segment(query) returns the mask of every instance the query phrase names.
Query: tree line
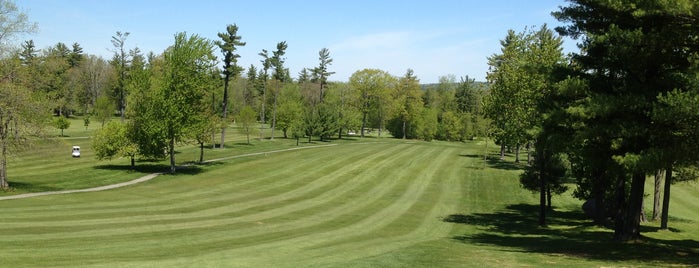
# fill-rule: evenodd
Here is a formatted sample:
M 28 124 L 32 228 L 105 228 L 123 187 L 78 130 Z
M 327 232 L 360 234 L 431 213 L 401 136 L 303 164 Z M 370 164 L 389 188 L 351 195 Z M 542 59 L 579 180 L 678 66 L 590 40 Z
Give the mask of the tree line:
M 387 136 L 386 131 L 399 138 L 437 139 L 458 141 L 484 135 L 487 121 L 484 117 L 481 100 L 487 93 L 487 86 L 467 77 L 457 80 L 453 75 L 442 77 L 439 84 L 425 87 L 409 68 L 401 78 L 375 68 L 356 71 L 347 82 L 333 82 L 331 67 L 333 60 L 327 47 L 318 52 L 318 66 L 302 69 L 294 79 L 285 65 L 288 44 L 282 40 L 271 50 L 261 49 L 259 65 L 239 66 L 237 49 L 246 45 L 235 24 L 229 24 L 214 41 L 195 34 L 175 33 L 172 45 L 160 53 L 144 53 L 137 47 L 129 46 L 129 32 L 117 31 L 111 38 L 113 57 L 106 59 L 85 53 L 78 42 L 68 45 L 62 42 L 39 50 L 32 40 L 23 41 L 17 49 L 8 48 L 2 56 L 4 78 L 3 93 L 17 97 L 27 95 L 22 99 L 4 98 L 5 103 L 0 117 L 7 126 L 0 130 L 2 143 L 17 149 L 22 142 L 51 123 L 61 130 L 70 127 L 66 117 L 82 114 L 86 126 L 96 121 L 102 126 L 94 135 L 92 142 L 97 158 L 128 157 L 133 167 L 136 158 L 151 159 L 170 158 L 170 172 L 175 172 L 175 145 L 186 143 L 198 143 L 202 162 L 205 145 L 224 149 L 227 129 L 235 122 L 250 142 L 250 136 L 273 139 L 281 132 L 283 137 L 297 139 L 318 137 L 321 141 L 333 137 L 342 138 L 352 132 L 363 137 L 369 132 L 378 132 L 377 136 Z M 10 1 L 1 1 L 5 21 L 17 28 L 6 28 L 0 37 L 8 37 L 23 32 L 32 32 L 36 26 Z M 33 110 L 32 117 L 19 118 L 10 111 Z M 3 150 L 3 188 L 8 186 L 4 173 L 6 156 Z M 10 88 L 21 90 L 22 94 L 10 92 Z M 116 113 L 121 120 L 109 121 Z
M 546 225 L 546 215 L 552 195 L 566 191 L 565 178 L 573 178 L 576 183 L 575 196 L 587 201 L 586 210 L 598 225 L 613 227 L 615 240 L 624 241 L 640 238 L 640 222 L 645 218 L 643 201 L 646 176 L 655 176 L 653 219 L 661 218 L 661 228 L 667 228 L 671 184 L 678 180 L 696 178 L 698 125 L 699 75 L 698 4 L 694 1 L 589 1 L 575 0 L 552 14 L 565 25 L 552 30 L 545 26 L 520 32 L 509 31 L 501 43 L 501 52 L 489 57 L 491 92 L 486 102 L 486 113 L 493 123 L 493 136 L 503 147 L 533 147 L 534 155 L 520 179 L 524 187 L 540 193 L 539 225 Z M 569 55 L 562 54 L 562 37 L 577 38 L 580 51 Z M 662 190 L 663 196 L 661 214 L 659 197 Z M 664 171 L 665 183 L 661 191 L 661 181 Z

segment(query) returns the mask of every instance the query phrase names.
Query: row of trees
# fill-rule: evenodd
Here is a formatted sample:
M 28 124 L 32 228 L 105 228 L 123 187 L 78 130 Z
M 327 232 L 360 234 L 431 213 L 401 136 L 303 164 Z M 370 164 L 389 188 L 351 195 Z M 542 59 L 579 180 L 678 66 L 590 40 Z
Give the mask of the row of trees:
M 32 94 L 41 97 L 57 118 L 54 122 L 56 127 L 63 129 L 67 121 L 62 118 L 78 113 L 97 120 L 104 127 L 93 140 L 99 158 L 130 157 L 133 165 L 136 157 L 159 158 L 169 155 L 171 159 L 171 171 L 175 171 L 174 146 L 179 142 L 194 141 L 203 149 L 205 143 L 215 143 L 215 130 L 220 130 L 220 148 L 225 145 L 225 131 L 232 121 L 237 121 L 248 136 L 257 131 L 263 136 L 275 137 L 275 130 L 281 130 L 284 137 L 318 137 L 323 139 L 336 135 L 340 138 L 347 132 L 356 131 L 363 135 L 370 129 L 378 129 L 380 135 L 387 128 L 398 137 L 432 139 L 462 140 L 476 136 L 483 121 L 479 100 L 486 91 L 468 77 L 457 83 L 454 76 L 443 77 L 439 84 L 424 90 L 411 70 L 399 78 L 378 69 L 367 69 L 356 72 L 347 83 L 329 83 L 331 59 L 329 49 L 319 50 L 319 66 L 302 70 L 294 82 L 285 65 L 286 42 L 279 42 L 274 51 L 261 50 L 260 66 L 251 65 L 244 74 L 244 68 L 237 65 L 236 49 L 245 44 L 237 33 L 237 25 L 228 25 L 215 42 L 195 35 L 177 34 L 173 45 L 161 54 L 144 54 L 137 48 L 128 48 L 129 32 L 118 32 L 112 37 L 113 57 L 109 60 L 86 54 L 78 43 L 68 46 L 63 43 L 41 50 L 37 49 L 32 40 L 23 42 L 20 49 L 2 58 L 8 63 L 12 62 L 17 69 L 6 69 L 10 73 L 21 73 L 22 78 L 11 81 Z M 26 17 L 10 2 L 2 2 L 11 6 L 19 19 L 26 21 Z M 115 111 L 120 115 L 120 122 L 105 125 Z M 221 51 L 223 69 L 219 71 L 215 48 Z M 252 127 L 255 121 L 261 125 L 259 129 Z M 256 120 L 250 114 L 258 114 Z
M 577 180 L 576 197 L 590 201 L 595 222 L 602 225 L 613 223 L 616 239 L 622 241 L 640 238 L 640 222 L 642 218 L 645 176 L 659 174 L 662 169 L 666 175 L 661 227 L 667 229 L 670 189 L 677 170 L 683 170 L 681 178 L 690 178 L 697 161 L 696 153 L 699 134 L 696 102 L 699 98 L 699 68 L 697 38 L 699 5 L 692 1 L 669 2 L 663 1 L 646 1 L 639 3 L 620 1 L 576 1 L 554 13 L 555 18 L 569 25 L 555 29 L 559 35 L 579 39 L 581 51 L 566 57 L 561 53 L 561 37 L 545 27 L 520 33 L 510 31 L 502 42 L 502 52 L 489 58 L 491 68 L 488 77 L 493 86 L 486 106 L 487 114 L 493 121 L 494 135 L 503 145 L 514 146 L 533 144 L 536 156 L 522 176 L 522 185 L 540 192 L 541 200 L 540 225 L 546 225 L 546 202 L 550 207 L 550 194 L 565 191 L 561 179 L 569 173 Z M 656 180 L 656 195 L 654 208 L 658 210 L 660 185 Z

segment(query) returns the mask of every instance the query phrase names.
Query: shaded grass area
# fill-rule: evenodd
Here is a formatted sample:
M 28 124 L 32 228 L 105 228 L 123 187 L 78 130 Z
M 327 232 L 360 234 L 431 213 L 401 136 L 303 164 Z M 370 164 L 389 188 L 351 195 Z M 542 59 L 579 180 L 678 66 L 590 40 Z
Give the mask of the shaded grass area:
M 622 263 L 626 262 L 665 265 L 669 264 L 693 266 L 699 264 L 697 257 L 699 246 L 699 241 L 691 239 L 677 240 L 665 240 L 645 236 L 641 241 L 626 243 L 612 242 L 610 231 L 596 227 L 586 219 L 582 213 L 566 211 L 552 211 L 549 217 L 551 227 L 547 228 L 539 227 L 533 224 L 538 220 L 538 206 L 527 204 L 514 204 L 493 213 L 453 214 L 445 217 L 444 221 L 473 227 L 481 231 L 473 234 L 457 235 L 451 238 L 464 243 L 494 246 L 506 251 L 515 251 L 536 254 L 561 255 L 569 257 L 586 259 L 608 263 Z M 657 228 L 644 226 L 644 232 L 658 232 Z

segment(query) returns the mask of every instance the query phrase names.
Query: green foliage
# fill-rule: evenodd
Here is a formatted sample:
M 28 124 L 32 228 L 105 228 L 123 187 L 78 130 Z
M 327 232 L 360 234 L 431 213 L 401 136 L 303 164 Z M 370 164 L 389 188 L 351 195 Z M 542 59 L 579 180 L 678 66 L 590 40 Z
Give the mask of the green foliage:
M 301 98 L 298 85 L 291 83 L 286 83 L 282 89 L 279 98 L 279 102 L 277 110 L 277 115 L 276 126 L 282 130 L 285 138 L 287 138 L 289 132 L 299 131 L 303 122 L 303 109 L 304 109 Z
M 427 108 L 422 111 L 419 121 L 416 128 L 417 132 L 418 138 L 422 139 L 426 141 L 430 141 L 434 139 L 438 131 L 439 124 L 437 114 L 437 110 Z
M 96 119 L 100 122 L 103 127 L 107 121 L 113 116 L 116 109 L 116 107 L 114 103 L 109 97 L 105 96 L 97 97 L 93 110 L 94 115 Z
M 436 138 L 441 140 L 452 141 L 461 141 L 464 139 L 463 135 L 463 131 L 464 127 L 462 123 L 461 117 L 456 114 L 452 111 L 447 111 L 441 114 L 441 120 L 439 123 Z
M 251 106 L 244 106 L 240 111 L 236 120 L 241 128 L 241 132 L 246 135 L 247 143 L 250 144 L 250 135 L 254 134 L 256 130 L 255 126 L 256 124 L 256 120 L 257 114 Z
M 321 141 L 337 133 L 339 127 L 338 122 L 337 114 L 331 106 L 326 104 L 320 104 L 319 106 L 308 108 L 305 115 L 304 120 L 306 130 L 305 134 L 309 137 L 309 141 L 313 135 L 320 138 Z
M 327 84 L 328 77 L 335 73 L 328 70 L 330 64 L 332 64 L 333 60 L 330 56 L 329 48 L 322 48 L 319 52 L 319 63 L 318 67 L 312 69 L 312 73 L 313 79 L 308 79 L 319 84 L 319 99 L 322 103 L 325 92 L 324 94 L 323 90 Z M 303 81 L 300 76 L 299 80 Z
M 129 124 L 115 121 L 111 121 L 100 129 L 94 132 L 94 134 L 91 140 L 91 147 L 98 160 L 108 160 L 117 157 L 128 157 L 133 158 L 137 153 L 137 146 L 130 140 L 129 131 Z
M 240 55 L 235 53 L 238 47 L 244 46 L 247 44 L 241 41 L 241 37 L 237 35 L 238 26 L 234 24 L 232 25 L 227 25 L 226 32 L 222 33 L 218 33 L 218 35 L 221 40 L 215 42 L 220 49 L 224 56 L 223 63 L 223 74 L 224 88 L 222 105 L 223 109 L 221 118 L 223 122 L 228 122 L 229 96 L 229 82 L 231 78 L 235 79 L 243 70 L 243 68 L 237 65 L 237 61 Z M 223 125 L 221 133 L 221 148 L 223 148 L 225 143 L 225 135 L 227 124 Z
M 361 135 L 364 136 L 364 131 L 368 124 L 370 117 L 374 119 L 372 126 L 380 129 L 384 127 L 384 122 L 390 118 L 392 109 L 394 105 L 391 98 L 392 92 L 395 88 L 397 84 L 397 79 L 384 71 L 376 69 L 363 69 L 352 74 L 350 78 L 349 84 L 352 91 L 351 96 L 354 105 L 362 114 L 362 118 Z
M 125 48 L 126 40 L 130 33 L 126 32 L 117 31 L 110 41 L 114 48 L 114 56 L 110 62 L 114 68 L 116 73 L 116 82 L 113 89 L 113 93 L 117 100 L 117 107 L 120 113 L 121 119 L 123 122 L 125 118 L 126 100 L 128 93 L 126 87 L 129 61 L 130 60 L 126 46 Z
M 553 154 L 555 155 L 550 155 L 548 161 L 534 161 L 534 165 L 528 166 L 526 167 L 524 172 L 520 176 L 520 183 L 523 188 L 535 192 L 540 192 L 541 175 L 545 177 L 546 189 L 550 190 L 553 194 L 564 194 L 569 188 L 563 183 L 570 175 L 570 163 L 565 154 Z
M 697 65 L 693 59 L 699 52 L 699 47 L 686 45 L 696 43 L 696 26 L 686 21 L 696 21 L 697 2 L 687 1 L 672 3 L 665 1 L 647 1 L 635 3 L 620 1 L 595 2 L 572 1 L 570 5 L 554 13 L 555 18 L 571 24 L 557 29 L 559 33 L 575 38 L 585 35 L 581 48 L 581 52 L 573 55 L 572 72 L 587 85 L 576 100 L 560 109 L 574 112 L 574 134 L 566 133 L 573 140 L 571 154 L 578 154 L 575 164 L 587 174 L 590 190 L 598 199 L 610 192 L 625 193 L 617 195 L 614 209 L 626 211 L 615 218 L 615 238 L 619 240 L 630 240 L 640 237 L 640 214 L 642 205 L 645 175 L 663 167 L 670 170 L 675 166 L 695 162 L 697 148 L 697 129 L 683 120 L 696 117 L 693 112 L 685 113 L 696 105 L 690 100 L 695 96 Z M 670 196 L 668 188 L 664 196 Z
M 88 129 L 90 122 L 91 124 L 90 120 L 90 116 L 88 115 L 86 115 L 83 120 L 84 125 L 86 130 Z
M 71 123 L 67 118 L 62 116 L 57 116 L 53 121 L 53 123 L 54 127 L 61 130 L 61 136 L 64 136 L 64 130 L 70 127 Z
M 215 43 L 221 50 L 224 56 L 223 59 L 223 74 L 227 82 L 230 77 L 235 77 L 242 72 L 243 68 L 237 65 L 237 59 L 241 56 L 235 52 L 238 48 L 246 45 L 246 42 L 241 41 L 242 37 L 237 35 L 238 27 L 236 24 L 230 24 L 226 26 L 226 32 L 218 33 L 218 37 L 222 39 L 215 42 Z
M 7 189 L 9 186 L 7 179 L 7 172 L 8 154 L 17 151 L 22 151 L 27 143 L 32 142 L 30 138 L 39 136 L 44 128 L 50 124 L 48 105 L 41 94 L 33 93 L 23 85 L 16 81 L 21 81 L 18 76 L 23 75 L 18 58 L 10 59 L 0 58 L 0 76 L 9 78 L 7 79 L 0 79 L 0 189 Z M 0 7 L 5 4 L 0 2 Z

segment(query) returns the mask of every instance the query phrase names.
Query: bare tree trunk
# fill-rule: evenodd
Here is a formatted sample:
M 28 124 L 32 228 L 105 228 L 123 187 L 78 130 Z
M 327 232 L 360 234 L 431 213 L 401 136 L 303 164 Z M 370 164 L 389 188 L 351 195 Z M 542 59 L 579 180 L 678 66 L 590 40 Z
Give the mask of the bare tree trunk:
M 175 145 L 175 140 L 174 138 L 170 138 L 169 144 L 170 164 L 170 172 L 173 174 L 175 174 L 176 170 L 175 159 L 175 149 L 174 151 Z
M 627 241 L 634 240 L 640 237 L 640 223 L 641 217 L 640 212 L 641 212 L 643 196 L 644 192 L 645 174 L 642 172 L 635 171 L 632 176 L 631 186 L 628 205 L 622 225 L 622 229 L 617 239 L 621 241 Z
M 200 142 L 200 152 L 199 163 L 203 163 L 204 161 L 204 142 Z
M 540 169 L 539 176 L 539 183 L 540 201 L 539 222 L 539 226 L 546 226 L 546 175 L 547 177 L 545 164 L 547 160 L 546 159 L 546 153 L 542 148 L 537 151 L 537 157 L 536 161 L 538 161 Z M 504 151 L 504 144 L 501 148 L 501 151 Z
M 6 141 L 4 136 L 3 139 L 0 143 L 2 143 L 0 155 L 0 189 L 5 189 L 9 188 L 9 184 L 7 180 L 6 167 L 7 169 L 7 146 Z M 8 130 L 6 129 L 0 129 L 0 131 L 4 132 Z M 1 133 L 0 133 L 1 136 L 3 134 Z
M 228 103 L 228 92 L 229 76 L 227 73 L 224 78 L 224 83 L 223 106 L 222 118 L 223 124 L 221 134 L 221 141 L 220 148 L 222 149 L 224 148 L 225 140 L 225 136 L 227 123 Z
M 364 136 L 366 123 L 367 117 L 367 112 L 363 112 L 363 115 L 361 129 L 361 137 L 363 138 Z
M 276 125 L 276 120 L 277 102 L 277 93 L 274 94 L 273 111 L 273 116 L 271 128 L 271 140 L 274 140 L 274 133 Z
M 668 229 L 669 208 L 670 196 L 670 192 L 673 175 L 673 167 L 669 165 L 666 170 L 665 179 L 662 209 L 661 220 L 661 224 L 660 229 Z
M 505 144 L 503 144 L 505 143 L 501 144 L 500 153 L 500 160 L 504 160 L 505 158 Z
M 626 203 L 626 190 L 625 177 L 622 175 L 618 176 L 616 183 L 617 183 L 615 188 L 616 192 L 615 195 L 616 201 L 615 205 L 614 228 L 614 240 L 621 240 L 622 233 L 624 228 L 624 218 Z
M 263 96 L 261 104 L 260 123 L 261 121 L 260 130 L 260 140 L 264 139 L 263 138 L 263 129 L 265 120 L 265 112 L 266 92 L 266 79 L 263 84 Z M 266 72 L 265 75 L 266 77 Z
M 592 193 L 595 207 L 594 212 L 594 221 L 597 225 L 602 226 L 606 225 L 607 221 L 607 215 L 605 198 L 605 190 L 607 187 L 603 186 L 604 177 L 604 172 L 597 168 L 593 169 L 593 176 Z
M 641 204 L 640 215 L 640 221 L 641 223 L 646 222 L 648 221 L 645 214 L 644 206 L 645 202 L 644 203 L 642 198 L 641 200 Z
M 661 206 L 661 192 L 662 182 L 663 170 L 658 170 L 656 171 L 654 183 L 654 197 L 652 219 L 654 221 L 659 219 L 660 218 Z
M 518 163 L 520 162 L 519 154 L 520 152 L 520 145 L 518 144 L 516 145 L 515 156 L 515 162 Z
M 548 185 L 546 190 L 547 198 L 547 207 L 549 211 L 552 211 L 552 198 L 551 187 L 549 186 Z
M 402 120 L 402 131 L 403 135 L 402 139 L 406 139 L 406 120 L 404 120 L 406 119 Z
M 119 85 L 121 86 L 120 93 L 120 119 L 122 123 L 125 121 L 125 101 L 123 85 Z M 122 68 L 124 68 L 123 65 Z M 124 79 L 123 76 L 122 79 Z

